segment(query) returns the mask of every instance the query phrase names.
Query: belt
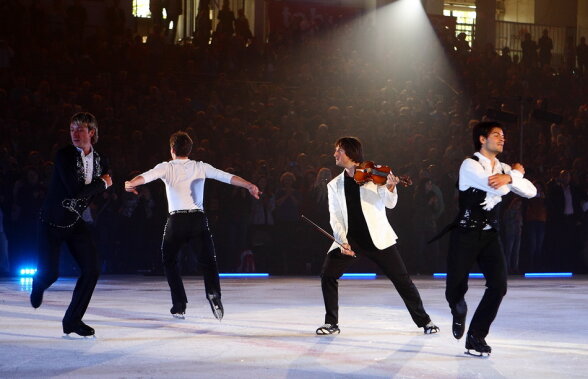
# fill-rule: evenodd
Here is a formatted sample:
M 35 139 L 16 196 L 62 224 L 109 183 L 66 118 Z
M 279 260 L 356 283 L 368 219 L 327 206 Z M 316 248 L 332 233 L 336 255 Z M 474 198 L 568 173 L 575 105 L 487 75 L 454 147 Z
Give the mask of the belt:
M 171 211 L 168 215 L 181 214 L 200 213 L 204 213 L 205 212 L 201 209 L 192 209 L 188 210 L 179 210 Z

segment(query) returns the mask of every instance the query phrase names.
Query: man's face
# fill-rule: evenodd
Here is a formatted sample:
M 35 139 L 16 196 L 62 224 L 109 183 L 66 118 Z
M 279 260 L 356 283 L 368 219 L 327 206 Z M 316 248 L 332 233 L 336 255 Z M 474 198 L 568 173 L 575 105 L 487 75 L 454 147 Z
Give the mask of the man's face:
M 491 153 L 496 154 L 502 153 L 505 141 L 503 130 L 501 128 L 495 127 L 489 133 L 488 137 L 479 137 L 482 144 L 482 148 Z
M 90 131 L 87 126 L 87 125 L 73 124 L 70 127 L 70 135 L 73 145 L 85 151 L 89 150 L 91 147 L 91 140 L 94 135 L 95 131 L 93 130 Z
M 336 146 L 335 151 L 333 155 L 335 158 L 335 162 L 337 166 L 346 168 L 351 166 L 353 165 L 353 161 L 347 156 L 345 150 L 340 146 Z

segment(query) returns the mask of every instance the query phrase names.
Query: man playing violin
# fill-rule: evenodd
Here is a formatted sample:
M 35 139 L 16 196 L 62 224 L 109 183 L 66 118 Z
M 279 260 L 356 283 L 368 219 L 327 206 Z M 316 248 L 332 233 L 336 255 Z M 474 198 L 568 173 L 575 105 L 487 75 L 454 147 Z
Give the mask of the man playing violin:
M 397 236 L 386 218 L 386 208 L 394 208 L 397 202 L 398 196 L 396 187 L 400 179 L 390 171 L 383 185 L 378 185 L 371 181 L 361 185 L 354 180 L 355 171 L 363 161 L 362 144 L 356 137 L 343 137 L 336 141 L 334 155 L 337 166 L 344 168 L 343 172 L 328 183 L 328 197 L 330 222 L 336 242 L 331 246 L 325 259 L 321 273 L 321 284 L 326 311 L 324 324 L 315 331 L 321 336 L 340 332 L 338 325 L 338 280 L 357 257 L 365 256 L 374 262 L 392 282 L 403 300 L 413 320 L 418 327 L 424 328 L 425 335 L 435 333 L 440 330 L 431 320 L 423 306 L 420 294 L 410 278 L 396 246 Z

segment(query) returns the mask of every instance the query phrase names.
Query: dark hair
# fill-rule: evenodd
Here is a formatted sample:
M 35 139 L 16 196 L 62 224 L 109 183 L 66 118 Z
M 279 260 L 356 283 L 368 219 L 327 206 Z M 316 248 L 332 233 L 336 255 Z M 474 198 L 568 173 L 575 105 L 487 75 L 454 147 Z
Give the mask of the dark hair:
M 188 157 L 192 149 L 193 143 L 192 139 L 190 137 L 187 133 L 182 131 L 178 131 L 171 135 L 170 140 L 170 147 L 175 152 L 176 156 L 183 157 Z
M 338 139 L 335 143 L 335 147 L 340 147 L 344 150 L 346 154 L 353 162 L 357 163 L 361 163 L 364 161 L 363 156 L 362 146 L 360 140 L 355 137 L 343 137 Z
M 70 122 L 70 126 L 74 125 L 78 126 L 87 127 L 89 132 L 90 131 L 94 130 L 94 134 L 91 139 L 91 144 L 93 145 L 97 143 L 98 139 L 98 126 L 97 121 L 94 115 L 88 112 L 78 112 L 71 117 Z
M 481 147 L 480 137 L 484 136 L 483 137 L 487 138 L 492 130 L 492 129 L 497 128 L 504 129 L 501 123 L 494 121 L 484 121 L 476 124 L 473 128 L 473 134 L 472 134 L 474 146 L 475 151 L 480 151 Z

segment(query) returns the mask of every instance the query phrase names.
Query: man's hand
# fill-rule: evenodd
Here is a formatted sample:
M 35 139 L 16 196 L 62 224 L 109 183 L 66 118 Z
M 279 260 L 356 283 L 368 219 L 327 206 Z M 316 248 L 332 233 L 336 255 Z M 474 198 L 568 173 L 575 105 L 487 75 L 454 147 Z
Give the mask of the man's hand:
M 496 189 L 512 182 L 512 179 L 510 175 L 506 174 L 497 174 L 490 176 L 488 179 L 488 185 L 494 189 Z
M 354 251 L 351 248 L 349 244 L 345 243 L 346 244 L 342 244 L 342 245 L 340 248 L 342 254 L 354 257 L 356 257 L 356 255 Z
M 397 184 L 400 182 L 400 179 L 391 172 L 393 171 L 390 171 L 389 175 L 388 173 L 386 184 L 385 184 L 387 189 L 392 192 Z
M 135 193 L 133 194 L 138 195 L 138 190 L 137 192 L 136 187 L 131 184 L 131 181 L 125 181 L 125 190 L 128 192 Z
M 518 163 L 515 163 L 510 167 L 514 170 L 516 170 L 520 172 L 524 175 L 525 174 L 525 170 L 522 164 Z
M 105 174 L 101 176 L 101 180 L 102 178 L 106 183 L 107 188 L 111 186 L 112 186 L 112 180 L 109 174 Z
M 260 191 L 259 190 L 257 186 L 253 184 L 252 184 L 247 188 L 249 192 L 254 198 L 259 199 L 262 192 Z

